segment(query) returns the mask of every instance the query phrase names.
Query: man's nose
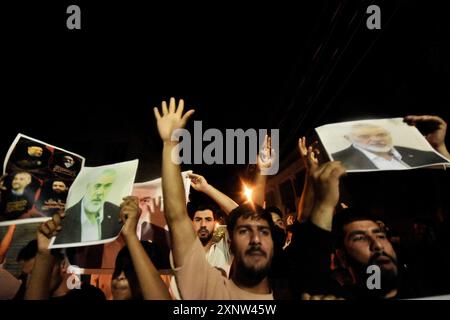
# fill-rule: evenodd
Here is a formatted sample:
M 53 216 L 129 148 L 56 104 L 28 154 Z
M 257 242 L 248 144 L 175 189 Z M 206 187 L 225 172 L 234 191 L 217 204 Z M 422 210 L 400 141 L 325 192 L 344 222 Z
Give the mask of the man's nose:
M 251 235 L 250 243 L 253 244 L 259 244 L 261 243 L 261 239 L 259 233 L 257 232 L 252 232 Z
M 384 247 L 380 240 L 377 238 L 372 236 L 370 239 L 370 246 L 371 251 L 383 251 L 384 249 Z

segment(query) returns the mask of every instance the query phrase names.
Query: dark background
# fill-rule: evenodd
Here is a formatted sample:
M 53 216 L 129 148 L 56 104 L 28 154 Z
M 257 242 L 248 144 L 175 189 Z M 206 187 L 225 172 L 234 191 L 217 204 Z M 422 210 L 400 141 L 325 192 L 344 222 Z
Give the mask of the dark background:
M 160 177 L 160 144 L 151 107 L 172 96 L 185 99 L 187 105 L 196 108 L 195 120 L 203 120 L 203 128 L 281 128 L 281 167 L 297 160 L 297 140 L 302 134 L 312 138 L 313 128 L 326 123 L 372 117 L 396 117 L 408 114 L 437 114 L 449 121 L 450 83 L 450 25 L 444 1 L 334 1 L 312 0 L 292 4 L 251 2 L 246 4 L 224 1 L 185 3 L 166 2 L 158 3 L 79 1 L 38 1 L 2 6 L 0 19 L 2 39 L 1 136 L 0 154 L 4 155 L 15 136 L 19 132 L 85 156 L 89 167 L 140 158 L 138 182 Z M 397 173 L 358 174 L 347 177 L 344 182 L 349 198 L 380 207 L 391 217 L 409 217 L 439 213 L 448 215 L 449 173 L 440 171 L 419 170 Z M 249 175 L 247 166 L 186 166 L 205 175 L 211 183 L 236 198 L 239 177 Z M 366 7 L 374 3 L 381 7 L 382 30 L 366 29 Z M 77 3 L 81 8 L 82 30 L 66 29 L 66 7 Z

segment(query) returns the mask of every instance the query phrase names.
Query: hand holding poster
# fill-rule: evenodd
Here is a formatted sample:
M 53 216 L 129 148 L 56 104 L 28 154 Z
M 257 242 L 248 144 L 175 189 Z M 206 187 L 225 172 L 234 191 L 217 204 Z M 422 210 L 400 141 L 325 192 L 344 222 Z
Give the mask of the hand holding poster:
M 33 223 L 48 220 L 51 215 L 64 208 L 69 187 L 83 166 L 85 159 L 79 155 L 26 136 L 22 134 L 18 134 L 8 151 L 4 161 L 0 207 L 0 226 L 14 224 Z
M 82 169 L 70 188 L 67 200 L 65 216 L 61 223 L 62 228 L 56 237 L 52 239 L 50 248 L 76 247 L 91 245 L 101 244 L 113 241 L 119 235 L 122 225 L 119 220 L 120 206 L 123 198 L 131 194 L 139 160 L 134 160 L 115 164 L 96 167 L 85 167 Z
M 315 129 L 331 161 L 340 161 L 347 168 L 347 172 L 390 170 L 403 170 L 433 166 L 441 164 L 448 165 L 450 161 L 437 152 L 422 135 L 416 127 L 407 125 L 402 118 L 394 118 L 390 119 L 377 119 L 345 122 L 325 125 Z

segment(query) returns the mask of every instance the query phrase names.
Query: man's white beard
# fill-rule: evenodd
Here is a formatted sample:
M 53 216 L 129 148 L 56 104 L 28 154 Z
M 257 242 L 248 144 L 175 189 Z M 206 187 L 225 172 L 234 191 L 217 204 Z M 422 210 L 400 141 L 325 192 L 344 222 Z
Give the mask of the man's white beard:
M 100 205 L 95 205 L 90 203 L 86 203 L 84 206 L 84 209 L 87 211 L 91 213 L 95 213 L 100 211 L 103 205 L 103 201 Z
M 363 144 L 354 142 L 353 144 L 358 147 L 372 152 L 381 153 L 385 153 L 391 151 L 393 147 L 392 145 L 387 145 L 383 147 L 374 146 L 370 145 Z

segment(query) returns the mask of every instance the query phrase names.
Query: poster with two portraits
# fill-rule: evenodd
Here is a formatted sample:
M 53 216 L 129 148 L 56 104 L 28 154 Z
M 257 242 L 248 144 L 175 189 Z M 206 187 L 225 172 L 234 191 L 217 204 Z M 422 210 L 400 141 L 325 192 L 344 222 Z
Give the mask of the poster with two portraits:
M 18 134 L 9 148 L 4 161 L 1 185 L 0 214 L 0 226 L 46 221 L 55 213 L 64 209 L 69 189 L 73 182 L 84 165 L 85 158 L 74 153 L 22 134 Z
M 406 170 L 425 167 L 444 168 L 450 165 L 450 161 L 436 151 L 415 126 L 411 126 L 405 123 L 402 118 L 389 118 L 387 119 L 374 119 L 344 122 L 324 125 L 315 129 L 328 156 L 331 161 L 340 161 L 348 172 L 365 172 L 387 170 Z

